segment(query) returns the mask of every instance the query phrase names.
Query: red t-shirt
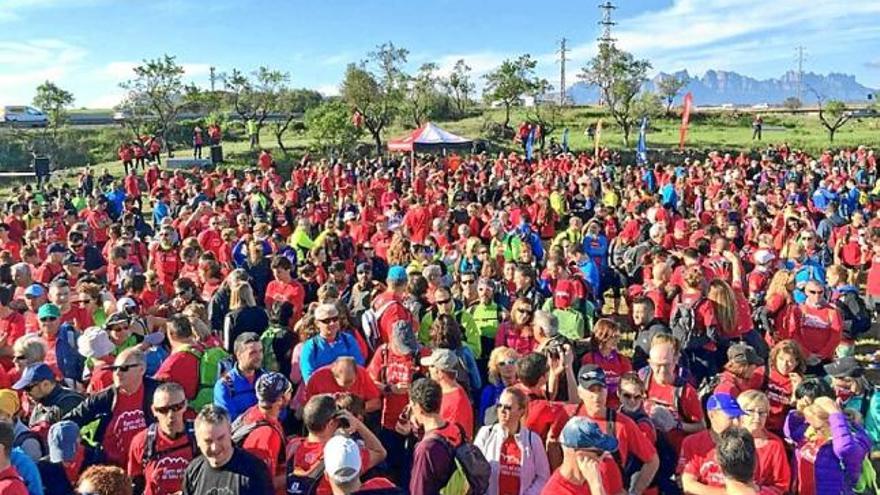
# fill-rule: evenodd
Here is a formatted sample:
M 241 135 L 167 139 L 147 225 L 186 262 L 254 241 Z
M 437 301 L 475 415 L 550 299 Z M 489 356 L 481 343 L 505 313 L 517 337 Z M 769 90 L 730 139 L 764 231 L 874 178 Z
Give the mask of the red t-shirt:
M 474 428 L 474 418 L 473 409 L 468 396 L 464 389 L 457 385 L 452 391 L 444 392 L 440 412 L 441 418 L 450 423 L 457 423 L 464 429 L 469 441 L 472 439 Z
M 285 467 L 283 463 L 279 463 L 279 456 L 284 445 L 284 437 L 283 428 L 277 419 L 267 417 L 258 406 L 251 406 L 242 416 L 242 421 L 246 423 L 256 423 L 260 421 L 267 421 L 269 425 L 257 427 L 249 433 L 242 443 L 242 448 L 265 462 L 271 479 L 275 476 L 284 473 Z
M 324 444 L 319 442 L 311 442 L 302 438 L 293 438 L 288 444 L 288 452 L 291 448 L 295 448 L 293 459 L 294 468 L 307 472 L 311 471 L 315 464 L 323 459 L 323 452 Z M 333 495 L 326 475 L 321 478 L 315 490 L 315 495 Z M 365 472 L 370 463 L 369 451 L 361 447 L 360 451 L 362 464 L 361 468 L 361 472 Z
M 618 453 L 625 464 L 630 454 L 645 463 L 657 454 L 656 449 L 641 432 L 634 420 L 619 412 L 615 411 L 614 426 L 614 434 L 618 441 Z M 553 435 L 560 434 L 565 424 L 571 417 L 578 416 L 586 417 L 597 423 L 603 432 L 610 434 L 608 415 L 604 413 L 597 416 L 588 416 L 582 405 L 568 405 L 568 413 L 563 422 L 554 426 Z
M 778 433 L 783 431 L 784 421 L 791 407 L 791 400 L 793 392 L 793 388 L 791 380 L 789 376 L 780 374 L 775 367 L 771 369 L 767 385 L 766 394 L 769 401 L 769 415 L 765 425 L 768 430 Z
M 307 402 L 313 396 L 321 394 L 330 394 L 334 395 L 342 393 L 349 393 L 362 399 L 366 402 L 380 398 L 380 393 L 366 369 L 360 366 L 356 366 L 356 377 L 354 383 L 349 387 L 343 387 L 338 384 L 332 372 L 332 364 L 319 369 L 312 374 L 306 386 L 306 396 L 304 400 Z
M 117 396 L 112 415 L 105 432 L 103 443 L 106 456 L 106 463 L 122 467 L 127 466 L 129 449 L 135 435 L 147 427 L 143 407 L 144 386 L 141 386 L 138 391 L 129 396 L 117 390 Z
M 377 349 L 367 368 L 368 373 L 374 381 L 390 384 L 411 384 L 413 377 L 418 369 L 412 356 L 408 355 L 402 356 L 388 350 L 388 344 L 382 344 Z M 381 419 L 381 423 L 384 428 L 394 430 L 399 417 L 408 403 L 409 399 L 409 393 L 399 394 L 390 393 L 385 395 Z M 427 349 L 423 349 L 422 355 L 430 354 Z
M 513 436 L 509 436 L 503 442 L 501 446 L 499 464 L 498 495 L 520 495 L 520 474 L 522 459 L 522 452 Z
M 14 466 L 10 465 L 5 469 L 0 472 L 0 494 L 5 495 L 28 495 L 27 489 L 18 472 Z
M 200 362 L 198 358 L 190 352 L 182 351 L 177 351 L 171 353 L 162 363 L 156 372 L 154 378 L 160 381 L 171 382 L 176 382 L 182 386 L 187 400 L 194 400 L 199 390 L 199 376 Z
M 771 491 L 775 493 L 786 493 L 789 489 L 791 478 L 791 469 L 783 441 L 771 432 L 767 439 L 755 439 L 758 459 L 754 478 L 757 485 L 761 488 L 761 492 Z
M 305 290 L 301 284 L 294 279 L 287 283 L 277 280 L 273 280 L 267 286 L 264 301 L 267 308 L 271 308 L 275 301 L 286 301 L 293 305 L 297 315 L 302 315 L 305 298 Z
M 632 371 L 632 365 L 630 359 L 622 355 L 616 351 L 613 351 L 610 356 L 605 357 L 600 352 L 596 351 L 585 354 L 581 364 L 593 364 L 598 366 L 604 370 L 606 375 L 607 393 L 607 403 L 608 407 L 616 409 L 619 405 L 619 398 L 617 393 L 620 377 L 625 373 Z
M 835 307 L 825 304 L 818 306 L 812 306 L 808 304 L 802 304 L 801 309 L 803 316 L 801 327 L 794 337 L 803 347 L 808 354 L 815 354 L 826 360 L 833 359 L 836 347 L 840 342 L 843 326 L 842 319 L 840 313 Z
M 646 412 L 650 415 L 654 406 L 663 406 L 668 408 L 674 417 L 684 422 L 694 423 L 703 421 L 703 412 L 701 403 L 697 393 L 693 386 L 689 384 L 683 385 L 677 409 L 674 404 L 675 386 L 671 385 L 661 385 L 650 379 L 647 385 L 645 407 Z M 666 433 L 667 438 L 678 452 L 681 448 L 682 441 L 686 435 L 682 430 L 674 429 Z M 681 417 L 682 412 L 686 417 Z
M 541 495 L 592 495 L 589 486 L 586 482 L 580 485 L 573 483 L 562 476 L 557 468 L 550 477 L 541 492 Z M 603 487 L 607 494 L 617 494 L 623 492 L 623 483 L 620 471 L 613 459 L 610 459 L 610 466 L 608 459 L 611 456 L 605 456 L 600 465 L 600 472 L 603 483 Z
M 537 433 L 545 442 L 552 427 L 556 424 L 564 424 L 568 417 L 565 411 L 565 404 L 561 402 L 551 401 L 540 398 L 530 397 L 529 405 L 526 416 L 523 420 L 523 426 Z
M 708 429 L 692 434 L 683 440 L 677 469 L 677 473 L 689 474 L 697 478 L 700 483 L 715 487 L 725 487 L 725 477 L 715 458 L 715 444 Z
M 133 437 L 128 456 L 127 470 L 130 477 L 143 476 L 146 481 L 144 495 L 171 495 L 181 490 L 185 471 L 193 457 L 193 447 L 187 434 L 182 434 L 176 439 L 169 438 L 157 428 L 156 441 L 153 451 L 154 459 L 145 465 L 142 463 L 147 439 L 147 429 L 142 430 Z

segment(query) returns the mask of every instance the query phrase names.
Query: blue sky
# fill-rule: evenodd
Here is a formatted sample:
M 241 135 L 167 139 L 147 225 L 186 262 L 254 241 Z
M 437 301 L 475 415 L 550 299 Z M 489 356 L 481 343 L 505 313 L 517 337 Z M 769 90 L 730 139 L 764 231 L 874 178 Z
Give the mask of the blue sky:
M 375 45 L 389 40 L 410 50 L 410 69 L 432 60 L 447 72 L 458 58 L 464 58 L 479 77 L 506 58 L 529 52 L 539 60 L 539 73 L 558 86 L 558 71 L 554 53 L 559 39 L 565 35 L 571 42 L 568 83 L 595 51 L 595 39 L 599 34 L 597 0 L 545 0 L 540 2 L 511 0 L 430 0 L 426 2 L 391 0 L 319 0 L 315 1 L 287 0 L 0 0 L 0 103 L 28 103 L 37 85 L 48 78 L 76 94 L 76 106 L 111 107 L 123 95 L 117 84 L 129 78 L 136 62 L 166 53 L 176 55 L 187 71 L 186 79 L 207 87 L 209 66 L 223 72 L 234 67 L 249 71 L 263 64 L 290 72 L 293 85 L 315 88 L 326 94 L 336 94 L 346 63 L 362 59 Z M 859 83 L 880 88 L 880 0 L 618 0 L 615 34 L 623 48 L 652 61 L 655 69 L 669 72 L 682 69 L 701 75 L 707 69 L 733 70 L 759 78 L 777 77 L 795 66 L 795 46 L 806 47 L 805 69 L 816 73 L 840 72 L 855 74 Z

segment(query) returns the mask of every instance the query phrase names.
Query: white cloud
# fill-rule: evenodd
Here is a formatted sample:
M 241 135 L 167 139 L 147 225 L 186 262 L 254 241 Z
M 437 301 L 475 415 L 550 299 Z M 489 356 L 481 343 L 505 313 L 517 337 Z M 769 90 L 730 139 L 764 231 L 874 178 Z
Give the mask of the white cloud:
M 320 85 L 315 88 L 321 94 L 326 97 L 334 96 L 338 96 L 340 93 L 340 89 L 338 84 L 323 84 L 325 85 Z
M 83 62 L 88 52 L 80 47 L 57 39 L 36 39 L 28 41 L 8 41 L 0 42 L 0 103 L 25 103 L 32 99 L 35 87 L 46 80 L 51 80 L 64 87 L 65 83 Z

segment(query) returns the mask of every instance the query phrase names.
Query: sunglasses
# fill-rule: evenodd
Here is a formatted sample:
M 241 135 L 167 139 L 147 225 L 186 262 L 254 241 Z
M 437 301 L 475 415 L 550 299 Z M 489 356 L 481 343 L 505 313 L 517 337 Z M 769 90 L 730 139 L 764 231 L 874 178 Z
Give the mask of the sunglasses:
M 518 360 L 514 358 L 509 359 L 505 360 L 499 362 L 499 365 L 504 366 L 514 365 L 517 364 Z
M 644 398 L 645 397 L 641 394 L 633 394 L 625 392 L 621 392 L 621 398 L 628 400 L 640 400 Z
M 461 284 L 466 285 L 471 285 L 475 283 L 476 282 L 472 279 L 467 279 L 469 280 L 461 280 Z
M 374 248 L 370 246 L 365 246 L 364 245 L 363 250 L 367 251 L 371 251 L 375 249 Z
M 477 253 L 481 255 L 486 255 L 490 253 L 486 250 L 482 250 Z
M 57 320 L 59 318 L 55 317 L 47 317 L 43 318 L 40 318 L 40 321 L 43 322 L 53 322 Z
M 158 406 L 154 407 L 154 411 L 159 414 L 163 415 L 172 412 L 178 412 L 183 410 L 186 406 L 186 401 L 182 401 L 178 403 L 165 406 Z
M 16 355 L 14 356 L 13 357 L 13 361 L 26 361 L 27 359 L 27 357 L 22 355 Z
M 821 291 L 811 290 L 807 290 L 806 293 L 812 295 L 821 295 L 825 292 Z
M 452 301 L 452 299 L 443 299 L 441 300 L 439 299 L 434 302 L 438 305 L 446 304 Z
M 532 311 L 532 309 L 528 308 L 521 308 L 516 311 L 520 313 L 521 314 L 530 314 Z
M 121 373 L 125 373 L 132 369 L 141 366 L 138 364 L 124 364 L 126 365 L 112 366 L 105 367 L 105 369 L 116 372 L 117 371 Z
M 329 317 L 331 318 L 321 319 L 317 320 L 318 322 L 329 325 L 330 324 L 339 322 L 339 318 L 337 317 Z

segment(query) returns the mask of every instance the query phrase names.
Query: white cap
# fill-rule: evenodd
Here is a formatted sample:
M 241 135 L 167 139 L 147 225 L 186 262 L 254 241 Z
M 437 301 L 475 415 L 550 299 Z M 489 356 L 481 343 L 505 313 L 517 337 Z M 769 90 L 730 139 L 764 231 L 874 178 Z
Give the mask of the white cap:
M 104 329 L 94 326 L 86 329 L 77 339 L 77 346 L 79 354 L 87 358 L 100 358 L 114 352 L 115 346 L 110 339 L 108 334 Z
M 765 265 L 771 263 L 775 259 L 775 255 L 771 251 L 764 249 L 760 249 L 755 252 L 753 257 L 756 264 L 761 265 Z
M 137 304 L 135 300 L 129 297 L 123 297 L 117 300 L 116 306 L 118 312 L 123 312 L 130 308 L 136 308 Z
M 331 481 L 340 484 L 347 483 L 357 478 L 360 474 L 362 463 L 360 449 L 356 442 L 350 438 L 340 435 L 336 435 L 327 442 L 324 447 L 324 457 L 325 471 Z

